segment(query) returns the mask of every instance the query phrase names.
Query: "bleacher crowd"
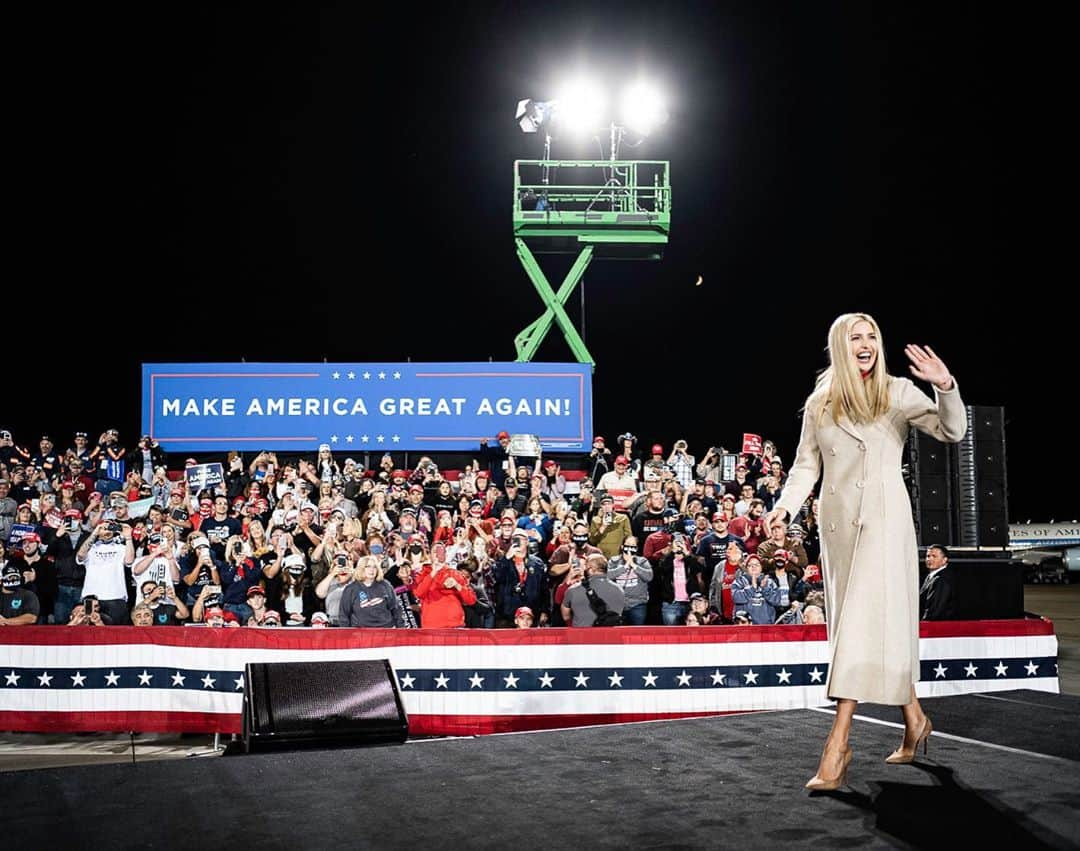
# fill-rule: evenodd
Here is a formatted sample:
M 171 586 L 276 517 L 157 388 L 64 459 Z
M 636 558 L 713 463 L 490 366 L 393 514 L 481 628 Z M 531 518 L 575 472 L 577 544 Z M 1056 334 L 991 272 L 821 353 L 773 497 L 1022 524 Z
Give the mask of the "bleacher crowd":
M 635 435 L 623 433 L 612 448 L 597 436 L 590 452 L 563 466 L 551 457 L 513 457 L 506 432 L 480 444 L 475 459 L 458 470 L 441 470 L 432 457 L 423 455 L 412 469 L 399 468 L 389 452 L 369 469 L 353 458 L 337 458 L 325 443 L 314 458 L 227 454 L 221 483 L 201 490 L 189 486 L 183 469 L 200 464 L 192 457 L 172 471 L 160 446 L 148 436 L 126 448 L 112 429 L 93 442 L 81 431 L 62 452 L 43 434 L 34 449 L 17 445 L 10 432 L 0 430 L 0 624 L 151 625 L 203 624 L 214 627 L 513 627 L 665 624 L 690 626 L 825 622 L 816 500 L 811 500 L 789 526 L 767 533 L 762 522 L 783 488 L 785 471 L 773 445 L 765 440 L 762 455 L 740 454 L 731 481 L 721 480 L 723 448 L 711 446 L 698 461 L 683 440 L 641 452 Z

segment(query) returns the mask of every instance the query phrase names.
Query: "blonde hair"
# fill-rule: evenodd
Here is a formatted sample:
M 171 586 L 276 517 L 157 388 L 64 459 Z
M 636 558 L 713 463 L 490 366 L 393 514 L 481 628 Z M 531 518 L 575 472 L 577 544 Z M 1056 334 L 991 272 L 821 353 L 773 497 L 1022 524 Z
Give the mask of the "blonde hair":
M 828 334 L 828 351 L 830 364 L 817 379 L 814 395 L 820 398 L 819 419 L 827 410 L 835 423 L 844 418 L 854 424 L 871 423 L 889 409 L 888 376 L 884 353 L 884 346 L 879 326 L 868 313 L 850 313 L 841 315 L 833 323 Z M 864 379 L 850 355 L 850 335 L 855 325 L 863 320 L 868 323 L 877 339 L 877 357 L 869 375 Z
M 376 569 L 376 573 L 375 582 L 384 580 L 384 572 L 381 559 L 375 556 L 364 556 L 358 560 L 356 567 L 354 571 L 353 578 L 358 582 L 364 582 L 364 570 L 368 567 L 373 565 Z

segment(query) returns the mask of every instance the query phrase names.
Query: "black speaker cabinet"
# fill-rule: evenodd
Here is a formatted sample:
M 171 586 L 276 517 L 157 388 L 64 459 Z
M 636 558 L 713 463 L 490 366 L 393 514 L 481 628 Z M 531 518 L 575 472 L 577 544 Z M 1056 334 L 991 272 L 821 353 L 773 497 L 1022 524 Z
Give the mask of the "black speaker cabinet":
M 408 722 L 395 675 L 388 660 L 321 662 L 251 663 L 245 666 L 245 689 L 243 707 L 243 752 L 319 747 L 358 746 L 404 742 L 408 734 Z

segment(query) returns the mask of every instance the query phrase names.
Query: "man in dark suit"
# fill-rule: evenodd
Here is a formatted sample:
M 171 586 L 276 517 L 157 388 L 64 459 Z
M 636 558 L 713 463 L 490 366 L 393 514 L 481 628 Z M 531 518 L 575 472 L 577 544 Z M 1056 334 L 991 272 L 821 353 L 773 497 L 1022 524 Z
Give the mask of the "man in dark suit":
M 927 550 L 925 562 L 929 572 L 920 590 L 920 619 L 925 620 L 952 620 L 956 618 L 957 604 L 954 582 L 955 574 L 948 570 L 949 558 L 948 550 L 942 545 L 932 545 Z

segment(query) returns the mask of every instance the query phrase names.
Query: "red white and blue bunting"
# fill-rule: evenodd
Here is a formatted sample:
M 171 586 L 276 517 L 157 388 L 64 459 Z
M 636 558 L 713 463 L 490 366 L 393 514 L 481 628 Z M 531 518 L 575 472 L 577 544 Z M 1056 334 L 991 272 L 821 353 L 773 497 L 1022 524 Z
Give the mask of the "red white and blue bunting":
M 30 731 L 239 732 L 245 663 L 389 659 L 395 668 L 413 734 L 471 734 L 816 706 L 828 703 L 824 691 L 829 659 L 824 626 L 765 626 L 759 627 L 484 630 L 372 630 L 20 627 L 0 634 L 0 729 Z M 1057 692 L 1057 641 L 1050 621 L 1034 620 L 922 623 L 920 697 L 1026 688 Z

